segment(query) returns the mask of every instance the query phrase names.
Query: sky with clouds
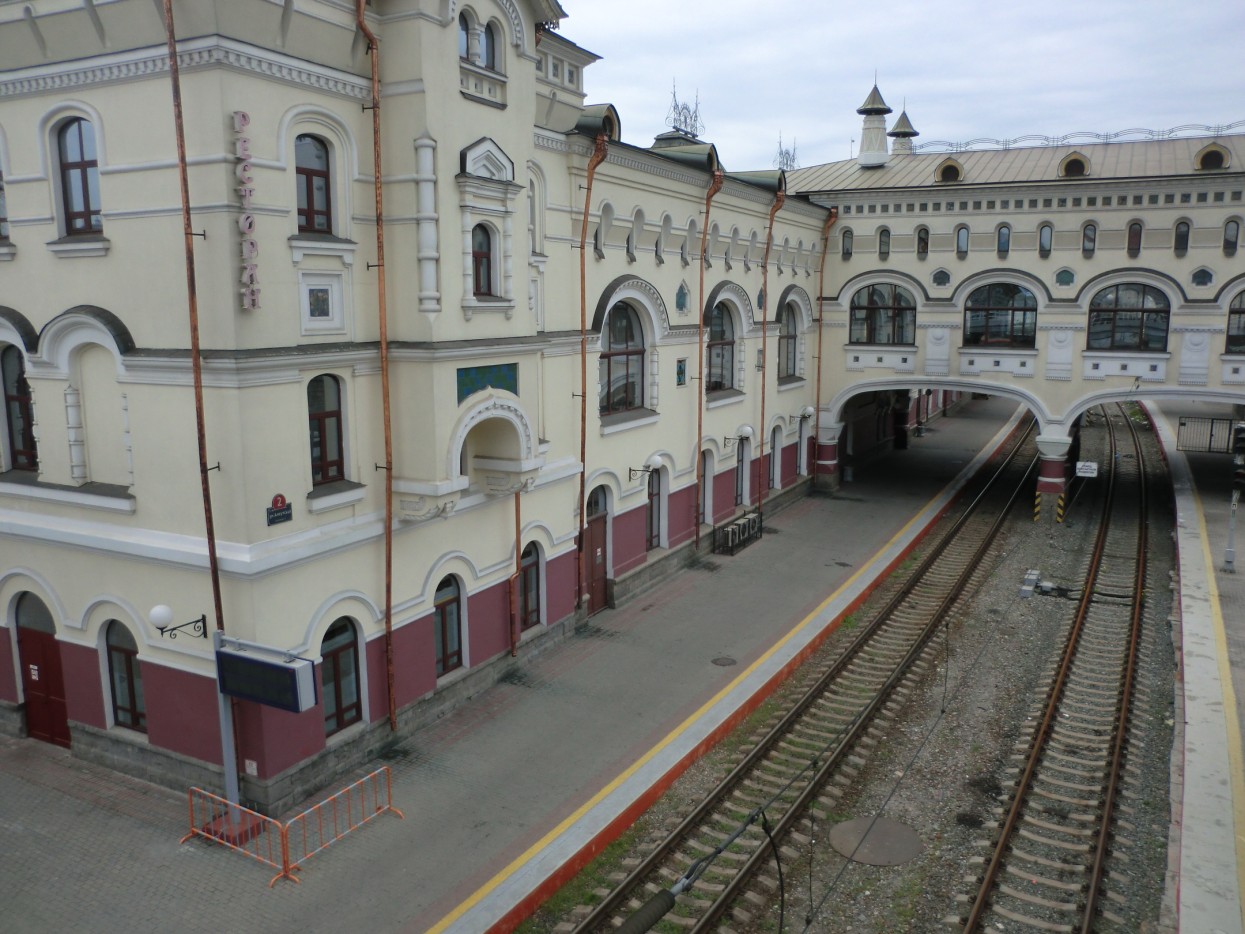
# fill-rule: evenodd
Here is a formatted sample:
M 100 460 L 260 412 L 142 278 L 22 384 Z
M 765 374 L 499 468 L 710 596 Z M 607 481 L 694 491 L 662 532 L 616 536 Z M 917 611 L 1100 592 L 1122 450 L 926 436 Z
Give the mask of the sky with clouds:
M 705 140 L 714 143 L 728 171 L 771 168 L 781 139 L 804 167 L 848 157 L 863 119 L 854 112 L 868 94 L 875 74 L 894 121 L 904 106 L 920 136 L 913 142 L 1009 139 L 1029 134 L 1059 136 L 1077 131 L 1114 132 L 1131 128 L 1166 129 L 1186 124 L 1224 125 L 1245 119 L 1245 0 L 1022 0 L 1016 3 L 897 1 L 848 4 L 827 0 L 683 0 L 626 0 L 560 0 L 567 14 L 559 34 L 603 58 L 584 73 L 588 103 L 613 103 L 619 110 L 625 142 L 645 147 L 665 128 L 674 83 L 681 101 L 698 99 Z

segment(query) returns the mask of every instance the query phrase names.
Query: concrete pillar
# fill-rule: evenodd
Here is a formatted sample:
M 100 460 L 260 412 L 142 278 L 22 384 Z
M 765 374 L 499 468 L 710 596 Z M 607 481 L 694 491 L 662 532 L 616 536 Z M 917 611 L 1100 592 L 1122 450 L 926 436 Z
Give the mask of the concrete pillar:
M 838 449 L 840 435 L 845 426 L 843 422 L 824 422 L 820 424 L 817 437 L 813 481 L 814 488 L 821 490 L 836 490 L 840 483 Z
M 1037 492 L 1042 493 L 1057 494 L 1063 492 L 1067 486 L 1068 466 L 1067 456 L 1071 445 L 1071 439 L 1064 434 L 1042 433 L 1036 439 L 1040 455 L 1039 474 L 1037 482 Z

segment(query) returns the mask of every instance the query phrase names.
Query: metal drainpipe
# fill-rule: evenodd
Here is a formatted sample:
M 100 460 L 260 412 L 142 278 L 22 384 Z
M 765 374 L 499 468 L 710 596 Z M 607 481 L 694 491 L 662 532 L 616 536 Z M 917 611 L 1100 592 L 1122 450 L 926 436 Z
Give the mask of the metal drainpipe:
M 197 301 L 197 288 L 189 191 L 179 65 L 176 44 L 172 0 L 163 0 L 170 70 L 179 176 L 187 288 L 191 360 L 194 390 L 198 455 L 206 538 L 216 629 L 224 633 L 223 607 L 206 448 L 205 414 Z M 233 736 L 239 736 L 238 699 L 229 697 L 229 714 Z M 240 746 L 234 741 L 234 763 L 222 762 L 222 768 L 227 771 L 232 767 L 235 775 L 240 772 Z M 226 778 L 225 785 L 236 799 L 237 781 Z
M 384 616 L 388 718 L 391 731 L 397 731 L 392 615 L 393 487 L 393 449 L 391 421 L 385 268 L 380 106 L 379 51 L 377 39 L 365 22 L 365 8 L 367 0 L 356 0 L 356 24 L 367 41 L 371 64 L 372 115 L 374 154 L 374 195 L 376 216 L 377 286 L 383 429 L 385 454 L 383 469 L 385 478 L 384 557 Z
M 710 224 L 711 201 L 724 185 L 724 175 L 720 168 L 715 168 L 706 196 L 702 237 L 699 260 L 698 345 L 697 429 L 696 433 L 697 447 L 695 454 L 696 466 L 696 489 L 693 507 L 695 519 L 694 550 L 700 551 L 700 527 L 704 518 L 712 521 L 712 504 L 706 504 L 705 516 L 698 516 L 701 502 L 704 478 L 702 449 L 703 419 L 705 399 L 704 378 L 704 362 L 705 272 L 704 255 Z
M 521 609 L 519 597 L 522 574 L 521 535 L 521 513 L 520 490 L 516 489 L 513 495 L 515 550 L 516 557 L 515 570 L 510 589 L 511 631 L 511 657 L 517 656 L 517 650 L 521 629 Z
M 767 346 L 769 295 L 768 284 L 768 265 L 774 237 L 773 230 L 776 215 L 785 201 L 785 191 L 778 190 L 769 214 L 766 246 L 762 268 L 762 294 L 764 305 L 761 310 L 762 338 L 761 389 L 759 455 L 757 459 L 757 498 L 758 514 L 762 515 L 764 498 L 761 488 L 761 468 L 764 457 L 765 443 L 767 436 L 765 419 L 767 379 Z M 775 455 L 771 447 L 771 458 Z
M 828 253 L 828 240 L 831 227 L 838 221 L 838 208 L 831 208 L 822 231 L 822 242 L 823 246 L 821 267 L 819 273 L 818 302 L 818 341 L 814 415 L 814 450 L 812 459 L 810 491 L 816 488 L 817 478 L 817 457 L 820 429 L 821 407 L 822 353 L 824 332 L 823 315 L 825 269 Z
M 587 166 L 586 188 L 579 246 L 580 264 L 580 365 L 581 372 L 580 451 L 579 513 L 580 519 L 578 550 L 577 607 L 582 604 L 586 590 L 586 449 L 587 427 L 587 384 L 586 245 L 592 191 L 596 169 L 608 156 L 609 133 L 607 125 L 596 137 L 594 149 Z

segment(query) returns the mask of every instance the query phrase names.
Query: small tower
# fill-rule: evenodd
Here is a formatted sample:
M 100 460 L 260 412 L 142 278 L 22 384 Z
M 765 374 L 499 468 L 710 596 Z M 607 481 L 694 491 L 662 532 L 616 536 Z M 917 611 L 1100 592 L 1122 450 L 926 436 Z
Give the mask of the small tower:
M 895 141 L 892 150 L 892 154 L 911 154 L 913 150 L 912 139 L 920 134 L 912 125 L 906 113 L 906 107 L 887 135 Z
M 889 158 L 889 154 L 886 130 L 885 116 L 893 111 L 884 101 L 875 83 L 867 99 L 856 111 L 864 117 L 860 149 L 857 159 L 858 165 L 863 168 L 872 168 L 885 166 Z

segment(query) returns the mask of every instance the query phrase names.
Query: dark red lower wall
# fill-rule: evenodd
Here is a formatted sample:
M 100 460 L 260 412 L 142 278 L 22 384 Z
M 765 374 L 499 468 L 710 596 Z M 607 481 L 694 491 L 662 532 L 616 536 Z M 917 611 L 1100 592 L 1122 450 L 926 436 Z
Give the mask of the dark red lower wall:
M 715 475 L 713 482 L 713 516 L 710 524 L 716 524 L 732 515 L 735 510 L 735 472 L 733 468 Z
M 796 481 L 798 477 L 798 442 L 779 449 L 779 468 L 782 487 L 785 489 Z
M 573 614 L 575 610 L 575 593 L 577 584 L 578 568 L 577 552 L 571 551 L 546 562 L 545 574 L 547 623 L 556 623 Z
M 646 560 L 647 504 L 613 517 L 612 528 L 612 538 L 613 572 L 615 577 L 620 577 L 629 571 L 643 564 Z
M 217 698 L 216 678 L 193 674 L 151 662 L 140 661 L 147 714 L 148 739 L 151 744 L 187 756 L 219 765 L 222 760 Z
M 504 651 L 510 651 L 511 632 L 508 585 L 504 582 L 468 597 L 467 623 L 469 648 L 468 660 L 473 667 L 482 663 Z M 435 668 L 435 655 L 430 653 L 429 664 Z
M 13 639 L 13 631 L 6 627 L 0 627 L 0 700 L 17 703 L 18 697 Z
M 270 778 L 315 755 L 325 748 L 324 713 L 322 703 L 303 713 L 294 713 L 249 701 L 241 701 L 238 705 L 238 750 L 240 758 L 256 761 L 259 779 Z M 320 672 L 317 665 L 315 678 L 319 684 Z
M 107 728 L 101 679 L 100 658 L 98 651 L 91 647 L 61 641 L 59 645 L 64 677 L 67 712 L 69 720 L 103 729 Z
M 668 543 L 671 548 L 675 547 L 692 538 L 695 532 L 696 508 L 696 488 L 694 483 L 668 494 Z

